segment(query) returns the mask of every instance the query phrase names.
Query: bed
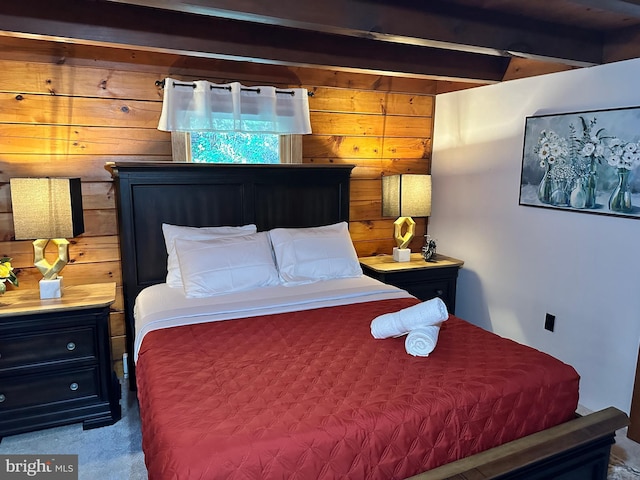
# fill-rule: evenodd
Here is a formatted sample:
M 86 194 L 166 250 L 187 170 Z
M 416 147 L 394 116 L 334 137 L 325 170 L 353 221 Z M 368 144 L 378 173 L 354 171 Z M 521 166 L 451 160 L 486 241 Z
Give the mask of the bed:
M 284 286 L 274 282 L 252 290 L 210 297 L 199 291 L 203 284 L 185 279 L 184 289 L 196 296 L 187 300 L 182 290 L 167 286 L 167 247 L 163 225 L 203 227 L 256 225 L 257 233 L 245 237 L 264 238 L 265 232 L 303 232 L 348 223 L 350 166 L 264 166 L 110 163 L 116 187 L 131 384 L 137 385 L 143 429 L 143 445 L 150 478 L 399 478 L 446 479 L 522 478 L 605 479 L 609 452 L 616 430 L 626 425 L 626 415 L 612 407 L 581 418 L 574 414 L 578 399 L 578 377 L 574 369 L 550 356 L 496 336 L 451 315 L 442 325 L 436 349 L 428 358 L 406 354 L 402 338 L 374 339 L 368 329 L 373 318 L 420 303 L 406 292 L 357 275 Z M 229 255 L 260 250 L 228 242 Z M 184 264 L 199 268 L 205 257 L 200 251 Z M 244 275 L 237 282 L 255 280 L 256 276 Z M 194 245 L 176 241 L 182 250 Z M 215 248 L 226 248 L 223 241 L 215 241 Z

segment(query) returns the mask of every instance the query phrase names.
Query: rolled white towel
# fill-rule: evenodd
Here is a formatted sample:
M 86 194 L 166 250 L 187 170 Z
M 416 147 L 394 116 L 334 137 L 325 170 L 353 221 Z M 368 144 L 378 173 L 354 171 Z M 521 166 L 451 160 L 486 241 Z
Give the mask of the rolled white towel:
M 405 334 L 418 327 L 433 325 L 438 324 L 444 321 L 448 318 L 448 312 L 445 304 L 439 297 L 435 298 L 401 310 L 396 312 L 384 314 L 377 317 L 371 322 L 371 332 L 374 338 L 379 339 L 400 336 Z
M 405 340 L 405 349 L 408 354 L 415 356 L 427 357 L 435 348 L 440 330 L 440 325 L 431 325 L 429 326 L 419 327 L 409 332 Z

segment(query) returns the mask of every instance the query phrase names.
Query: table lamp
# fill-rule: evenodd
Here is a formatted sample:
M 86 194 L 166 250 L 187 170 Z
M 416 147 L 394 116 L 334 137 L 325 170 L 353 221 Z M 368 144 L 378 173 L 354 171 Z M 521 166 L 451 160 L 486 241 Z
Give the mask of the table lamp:
M 409 261 L 411 252 L 408 246 L 415 233 L 415 221 L 410 217 L 426 217 L 431 215 L 431 176 L 418 174 L 403 174 L 382 177 L 382 215 L 386 217 L 398 217 L 394 224 L 394 237 L 398 246 L 393 248 L 393 259 L 399 262 Z M 406 230 L 403 235 L 402 230 L 406 225 Z
M 62 277 L 58 275 L 69 260 L 68 247 L 69 243 L 66 238 L 72 238 L 84 232 L 81 182 L 79 178 L 14 178 L 10 180 L 15 240 L 34 240 L 34 263 L 44 278 L 39 282 L 41 299 L 58 298 L 63 295 Z M 57 246 L 58 256 L 54 263 L 50 264 L 45 257 L 45 249 L 50 240 Z

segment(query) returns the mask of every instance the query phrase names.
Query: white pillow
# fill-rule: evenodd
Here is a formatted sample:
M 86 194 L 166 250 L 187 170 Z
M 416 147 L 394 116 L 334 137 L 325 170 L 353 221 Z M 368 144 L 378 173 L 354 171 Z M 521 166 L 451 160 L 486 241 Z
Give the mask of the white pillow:
M 363 275 L 348 229 L 346 221 L 336 224 L 321 227 L 299 228 L 282 228 L 274 229 L 269 232 L 281 281 L 286 284 L 300 284 L 337 278 L 358 277 Z
M 205 297 L 279 284 L 279 277 L 273 258 L 268 232 L 261 232 L 256 234 L 199 241 L 178 239 L 175 242 L 185 294 L 189 298 Z
M 170 287 L 179 288 L 183 287 L 178 259 L 175 252 L 175 239 L 203 240 L 231 236 L 238 236 L 256 233 L 257 230 L 256 225 L 251 224 L 237 227 L 228 226 L 212 227 L 192 227 L 171 225 L 163 223 L 162 228 L 168 256 L 167 261 L 167 275 L 166 282 Z

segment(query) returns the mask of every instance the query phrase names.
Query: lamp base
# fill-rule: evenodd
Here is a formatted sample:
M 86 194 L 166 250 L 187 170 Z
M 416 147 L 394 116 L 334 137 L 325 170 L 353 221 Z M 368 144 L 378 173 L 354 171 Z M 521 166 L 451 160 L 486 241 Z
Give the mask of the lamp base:
M 43 279 L 39 281 L 40 295 L 40 299 L 53 299 L 62 297 L 63 287 L 63 277 L 57 277 L 56 279 L 48 280 Z
M 407 248 L 402 248 L 394 247 L 393 250 L 393 259 L 397 262 L 410 262 L 411 250 Z

